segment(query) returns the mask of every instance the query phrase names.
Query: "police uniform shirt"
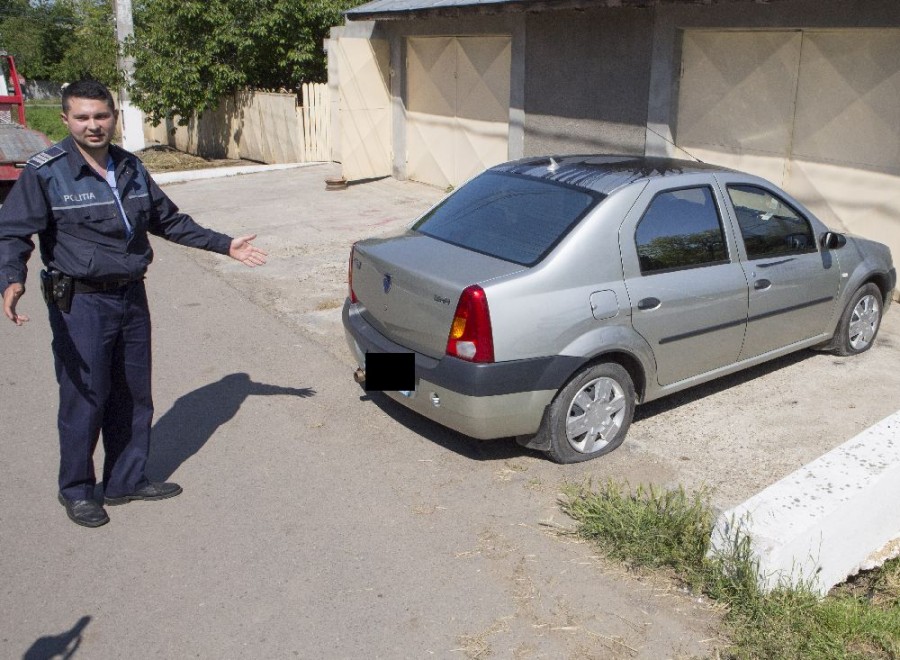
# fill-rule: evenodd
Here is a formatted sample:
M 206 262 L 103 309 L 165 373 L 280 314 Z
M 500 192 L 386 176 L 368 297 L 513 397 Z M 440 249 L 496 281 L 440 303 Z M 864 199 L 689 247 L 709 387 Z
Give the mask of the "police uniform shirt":
M 87 162 L 71 136 L 31 158 L 0 210 L 0 293 L 12 282 L 24 283 L 27 275 L 27 261 L 34 248 L 32 236 L 38 234 L 42 260 L 46 267 L 80 279 L 95 280 L 135 280 L 143 277 L 153 256 L 147 233 L 184 245 L 224 254 L 230 251 L 231 237 L 202 227 L 180 210 L 159 188 L 136 156 L 114 145 L 109 147 L 118 199 L 105 178 L 101 178 Z M 120 213 L 120 205 L 131 228 L 130 232 Z

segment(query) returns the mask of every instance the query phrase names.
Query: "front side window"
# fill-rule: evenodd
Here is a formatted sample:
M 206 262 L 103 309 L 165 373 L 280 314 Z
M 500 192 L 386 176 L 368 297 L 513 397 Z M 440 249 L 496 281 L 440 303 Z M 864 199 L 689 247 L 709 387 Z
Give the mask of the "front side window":
M 719 213 L 710 187 L 703 186 L 663 192 L 654 197 L 637 226 L 635 240 L 642 274 L 646 274 L 725 263 L 729 260 Z
M 749 260 L 812 252 L 817 250 L 812 229 L 808 221 L 785 202 L 765 189 L 748 185 L 728 185 L 728 193 L 735 210 Z

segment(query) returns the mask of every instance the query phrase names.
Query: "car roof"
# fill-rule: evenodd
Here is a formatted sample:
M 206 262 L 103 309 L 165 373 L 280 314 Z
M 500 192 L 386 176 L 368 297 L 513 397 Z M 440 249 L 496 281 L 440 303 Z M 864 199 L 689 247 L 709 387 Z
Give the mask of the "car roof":
M 640 180 L 699 173 L 736 172 L 727 168 L 698 161 L 621 155 L 565 155 L 527 158 L 494 166 L 489 171 L 514 174 L 573 185 L 607 195 L 617 189 Z

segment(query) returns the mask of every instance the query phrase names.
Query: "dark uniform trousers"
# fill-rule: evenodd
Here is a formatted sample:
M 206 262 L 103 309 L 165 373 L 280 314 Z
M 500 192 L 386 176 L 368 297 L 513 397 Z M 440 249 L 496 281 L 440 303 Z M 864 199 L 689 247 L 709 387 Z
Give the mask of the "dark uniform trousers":
M 148 455 L 153 409 L 151 386 L 151 322 L 143 280 L 137 280 L 118 289 L 107 292 L 75 293 L 69 313 L 62 312 L 54 305 L 49 305 L 49 315 L 53 336 L 52 345 L 60 397 L 58 420 L 61 453 L 59 490 L 66 499 L 87 499 L 93 497 L 96 480 L 92 456 L 101 432 L 105 453 L 103 476 L 105 496 L 119 497 L 133 492 L 145 484 L 144 470 Z
M 26 282 L 26 264 L 34 248 L 31 236 L 38 234 L 45 267 L 78 279 L 82 285 L 103 291 L 75 293 L 69 313 L 51 305 L 49 311 L 60 400 L 58 420 L 61 450 L 59 485 L 62 496 L 70 500 L 92 498 L 96 480 L 91 456 L 101 434 L 106 455 L 103 471 L 105 496 L 126 496 L 143 486 L 152 419 L 150 323 L 143 278 L 153 256 L 148 233 L 180 244 L 228 255 L 232 238 L 199 226 L 162 192 L 135 156 L 111 144 L 108 151 L 114 163 L 118 200 L 108 184 L 85 160 L 71 137 L 31 158 L 0 210 L 0 293 L 10 284 Z M 126 287 L 109 290 L 104 287 L 120 281 L 132 281 Z

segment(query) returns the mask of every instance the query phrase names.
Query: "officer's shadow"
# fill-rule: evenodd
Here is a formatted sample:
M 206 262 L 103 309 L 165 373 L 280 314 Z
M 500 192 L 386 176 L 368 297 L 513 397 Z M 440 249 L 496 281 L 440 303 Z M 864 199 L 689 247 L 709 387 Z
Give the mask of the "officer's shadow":
M 51 659 L 67 660 L 73 658 L 81 644 L 83 631 L 91 621 L 91 616 L 83 616 L 70 630 L 59 635 L 51 635 L 42 637 L 35 641 L 23 656 L 22 660 L 46 660 Z
M 153 426 L 151 449 L 146 471 L 151 480 L 165 480 L 174 473 L 181 464 L 198 452 L 220 427 L 234 417 L 247 397 L 253 395 L 283 395 L 307 398 L 316 395 L 315 389 L 285 387 L 256 383 L 245 373 L 234 373 L 182 396 L 173 405 Z

